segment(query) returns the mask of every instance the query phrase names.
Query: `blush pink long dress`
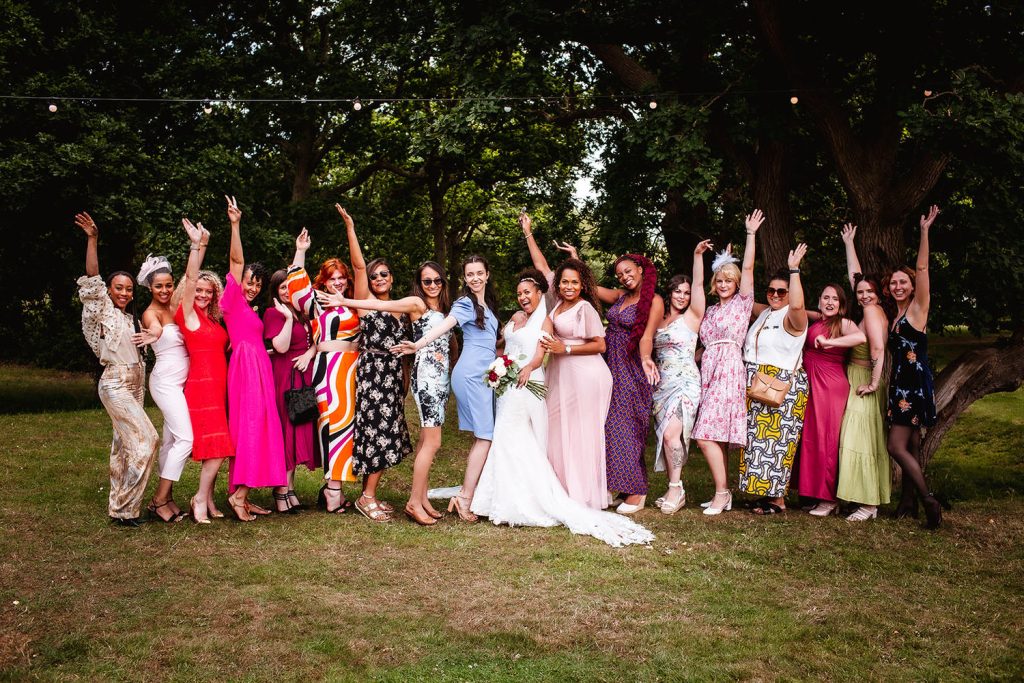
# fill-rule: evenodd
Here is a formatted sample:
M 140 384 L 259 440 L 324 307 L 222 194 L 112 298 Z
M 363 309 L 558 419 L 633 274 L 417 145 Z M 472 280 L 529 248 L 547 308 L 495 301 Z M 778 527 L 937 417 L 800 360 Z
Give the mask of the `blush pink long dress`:
M 283 486 L 287 485 L 282 429 L 278 411 L 273 371 L 270 359 L 264 345 L 263 322 L 246 300 L 240 287 L 232 275 L 228 273 L 221 306 L 231 345 L 231 354 L 227 372 L 228 402 L 228 424 L 231 437 L 235 445 L 235 457 L 232 462 L 229 479 L 229 491 L 241 485 L 253 488 Z

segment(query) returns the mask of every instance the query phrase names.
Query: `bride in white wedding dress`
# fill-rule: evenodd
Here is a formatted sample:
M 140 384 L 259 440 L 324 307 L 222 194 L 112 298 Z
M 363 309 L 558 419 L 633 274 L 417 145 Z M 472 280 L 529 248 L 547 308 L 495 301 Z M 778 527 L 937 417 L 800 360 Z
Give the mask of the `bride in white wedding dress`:
M 549 527 L 563 525 L 575 534 L 590 535 L 614 547 L 650 543 L 654 537 L 651 532 L 626 517 L 586 507 L 569 498 L 550 465 L 547 456 L 547 409 L 545 403 L 524 387 L 511 386 L 498 398 L 492 445 L 471 505 L 472 512 L 489 518 L 494 524 Z M 520 365 L 531 380 L 544 382 L 543 350 L 538 343 L 540 338 L 551 331 L 543 295 L 548 285 L 540 272 L 524 271 L 517 287 L 517 298 L 527 317 L 517 313 L 504 329 L 505 354 Z M 594 429 L 602 429 L 604 425 L 594 425 Z

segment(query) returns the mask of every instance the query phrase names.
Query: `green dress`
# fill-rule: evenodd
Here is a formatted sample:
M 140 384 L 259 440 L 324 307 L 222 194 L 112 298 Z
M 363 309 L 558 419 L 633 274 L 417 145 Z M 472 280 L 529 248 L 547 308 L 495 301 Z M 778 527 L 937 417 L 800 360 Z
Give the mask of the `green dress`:
M 887 504 L 890 499 L 890 464 L 883 421 L 883 404 L 886 394 L 885 387 L 881 386 L 873 393 L 862 397 L 856 394 L 857 387 L 871 382 L 871 369 L 850 362 L 847 366 L 847 374 L 850 384 L 850 391 L 841 427 L 839 457 L 839 476 L 837 494 L 839 499 L 866 505 L 876 505 Z M 870 357 L 868 343 L 862 343 L 851 350 L 850 359 L 868 361 Z

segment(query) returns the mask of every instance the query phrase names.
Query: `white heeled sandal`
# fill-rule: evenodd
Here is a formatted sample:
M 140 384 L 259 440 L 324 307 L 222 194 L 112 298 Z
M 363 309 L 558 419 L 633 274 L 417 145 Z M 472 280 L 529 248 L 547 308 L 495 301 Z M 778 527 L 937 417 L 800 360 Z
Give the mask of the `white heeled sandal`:
M 716 507 L 713 505 L 714 499 L 708 503 L 708 506 L 703 511 L 703 515 L 713 516 L 718 515 L 725 511 L 731 511 L 732 507 L 732 498 L 731 491 L 728 490 L 724 491 L 716 491 L 715 497 L 722 495 L 728 495 L 728 499 L 724 506 L 720 507 Z
M 657 504 L 663 514 L 669 515 L 673 514 L 683 507 L 685 506 L 686 500 L 685 490 L 681 481 L 676 483 L 669 482 L 669 488 L 677 488 L 681 489 L 681 498 L 674 504 L 666 501 L 665 497 L 662 497 Z
M 837 502 L 821 501 L 814 508 L 809 511 L 810 515 L 818 517 L 826 517 L 834 513 L 838 513 L 839 506 Z
M 877 506 L 862 505 L 845 518 L 850 521 L 866 521 L 872 519 L 877 518 L 878 509 Z
M 624 501 L 616 507 L 616 512 L 620 514 L 627 515 L 633 514 L 644 508 L 646 500 L 646 495 L 643 495 L 638 504 L 630 504 Z

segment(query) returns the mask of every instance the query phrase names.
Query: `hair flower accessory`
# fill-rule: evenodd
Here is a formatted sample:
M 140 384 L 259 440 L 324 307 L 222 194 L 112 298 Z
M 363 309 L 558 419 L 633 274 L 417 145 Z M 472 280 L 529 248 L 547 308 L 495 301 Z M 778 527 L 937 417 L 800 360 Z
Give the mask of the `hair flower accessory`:
M 728 248 L 716 254 L 711 266 L 712 272 L 716 272 L 726 265 L 740 263 L 739 259 L 732 255 L 731 250 Z

